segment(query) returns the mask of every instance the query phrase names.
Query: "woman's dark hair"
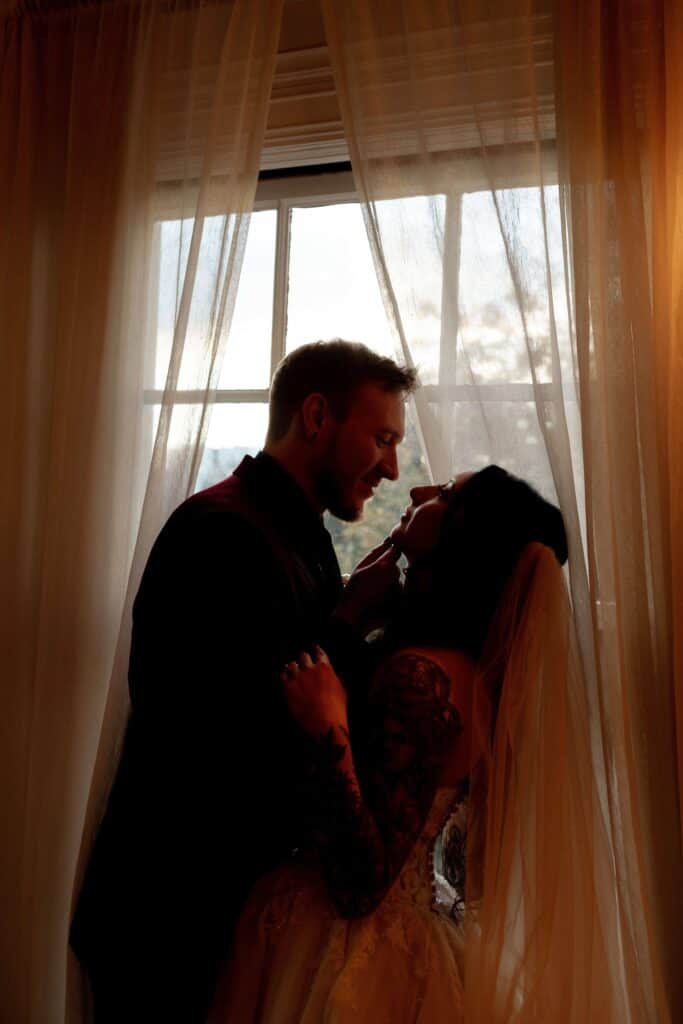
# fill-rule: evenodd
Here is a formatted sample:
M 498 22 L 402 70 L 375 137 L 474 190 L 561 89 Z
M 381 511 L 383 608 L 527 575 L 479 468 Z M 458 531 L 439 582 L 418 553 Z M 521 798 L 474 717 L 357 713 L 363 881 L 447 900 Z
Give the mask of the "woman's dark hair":
M 544 500 L 528 483 L 493 465 L 474 474 L 451 494 L 436 547 L 408 572 L 403 604 L 387 637 L 391 646 L 428 645 L 462 649 L 476 659 L 480 656 L 492 618 L 504 589 L 524 548 L 531 542 L 539 542 L 553 549 L 560 565 L 567 561 L 567 541 L 561 510 Z M 419 589 L 411 585 L 411 572 L 417 577 L 425 567 L 429 569 L 429 586 Z

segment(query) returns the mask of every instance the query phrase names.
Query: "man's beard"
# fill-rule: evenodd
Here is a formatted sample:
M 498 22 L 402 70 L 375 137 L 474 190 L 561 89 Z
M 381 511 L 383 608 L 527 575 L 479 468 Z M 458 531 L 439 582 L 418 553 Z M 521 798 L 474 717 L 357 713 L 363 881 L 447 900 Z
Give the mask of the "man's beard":
M 326 467 L 321 467 L 317 475 L 317 489 L 324 507 L 333 515 L 340 520 L 347 522 L 357 521 L 362 515 L 362 508 L 350 503 L 345 496 L 336 476 L 332 470 Z

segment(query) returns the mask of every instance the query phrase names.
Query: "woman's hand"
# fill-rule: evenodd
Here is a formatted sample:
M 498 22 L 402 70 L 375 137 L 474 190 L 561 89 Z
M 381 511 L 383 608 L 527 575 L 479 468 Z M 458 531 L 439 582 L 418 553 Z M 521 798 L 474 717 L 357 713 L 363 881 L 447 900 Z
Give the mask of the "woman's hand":
M 364 635 L 386 622 L 401 593 L 400 572 L 397 563 L 401 553 L 387 538 L 378 546 L 368 553 L 355 568 L 348 578 L 342 595 L 334 611 L 334 617 L 344 620 Z
M 333 727 L 348 728 L 347 699 L 346 690 L 336 674 L 325 652 L 316 646 L 313 658 L 305 651 L 298 660 L 287 663 L 280 677 L 283 684 L 290 712 L 302 728 L 311 735 L 325 734 Z

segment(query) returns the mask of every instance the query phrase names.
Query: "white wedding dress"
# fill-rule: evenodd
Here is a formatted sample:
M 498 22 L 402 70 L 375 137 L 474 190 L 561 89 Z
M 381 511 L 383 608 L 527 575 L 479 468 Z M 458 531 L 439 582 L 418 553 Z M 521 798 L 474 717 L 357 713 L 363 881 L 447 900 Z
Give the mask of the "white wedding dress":
M 635 1003 L 623 965 L 637 963 L 614 886 L 612 853 L 591 761 L 591 726 L 580 656 L 564 579 L 552 551 L 538 544 L 527 546 L 500 604 L 471 691 L 471 707 L 455 698 L 469 744 L 464 769 L 447 778 L 470 778 L 467 804 L 441 774 L 431 790 L 417 769 L 438 743 L 443 702 L 433 700 L 439 686 L 427 686 L 424 663 L 389 666 L 376 706 L 380 714 L 370 750 L 387 769 L 377 780 L 371 805 L 381 812 L 402 858 L 395 857 L 392 884 L 374 910 L 362 916 L 362 897 L 349 920 L 336 913 L 321 872 L 313 864 L 284 867 L 259 882 L 248 900 L 212 1010 L 211 1024 L 462 1024 L 465 1020 L 495 1024 L 619 1024 L 627 1020 L 656 1019 Z M 462 912 L 463 874 L 449 869 L 459 891 L 454 895 L 436 870 L 442 826 L 448 821 L 446 854 L 455 828 L 461 832 L 466 821 L 467 908 L 454 919 L 450 912 L 456 894 Z M 361 858 L 339 856 L 337 863 L 351 868 L 334 898 L 353 895 L 353 880 L 373 877 L 355 869 Z M 412 791 L 405 783 L 406 745 L 401 735 L 418 744 L 424 722 L 429 726 L 413 762 Z M 404 831 L 410 850 L 401 850 L 401 801 L 406 794 L 417 825 Z M 443 666 L 452 683 L 456 675 Z
M 445 824 L 462 815 L 463 805 L 455 788 L 438 788 L 420 836 L 401 871 L 379 906 L 366 916 L 347 920 L 336 914 L 320 872 L 315 865 L 294 864 L 283 867 L 262 879 L 253 890 L 237 927 L 230 964 L 220 983 L 210 1018 L 211 1024 L 383 1024 L 437 1024 L 442 1021 L 456 1022 L 463 1019 L 463 932 L 451 913 L 456 895 L 438 869 L 440 837 Z

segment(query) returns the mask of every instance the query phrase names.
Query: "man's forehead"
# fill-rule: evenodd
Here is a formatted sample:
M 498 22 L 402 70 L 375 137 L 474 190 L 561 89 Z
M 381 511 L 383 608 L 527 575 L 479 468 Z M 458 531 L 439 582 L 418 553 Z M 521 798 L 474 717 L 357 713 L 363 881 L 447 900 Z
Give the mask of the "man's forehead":
M 403 412 L 405 405 L 405 396 L 402 391 L 390 390 L 375 381 L 365 381 L 356 388 L 351 404 L 352 408 L 362 410 L 366 412 L 382 412 L 386 411 L 393 412 Z
M 376 421 L 377 426 L 395 434 L 403 436 L 405 425 L 405 397 L 402 392 L 394 390 L 388 390 L 378 383 L 370 381 L 359 386 L 354 395 L 349 411 L 351 415 L 356 415 Z

